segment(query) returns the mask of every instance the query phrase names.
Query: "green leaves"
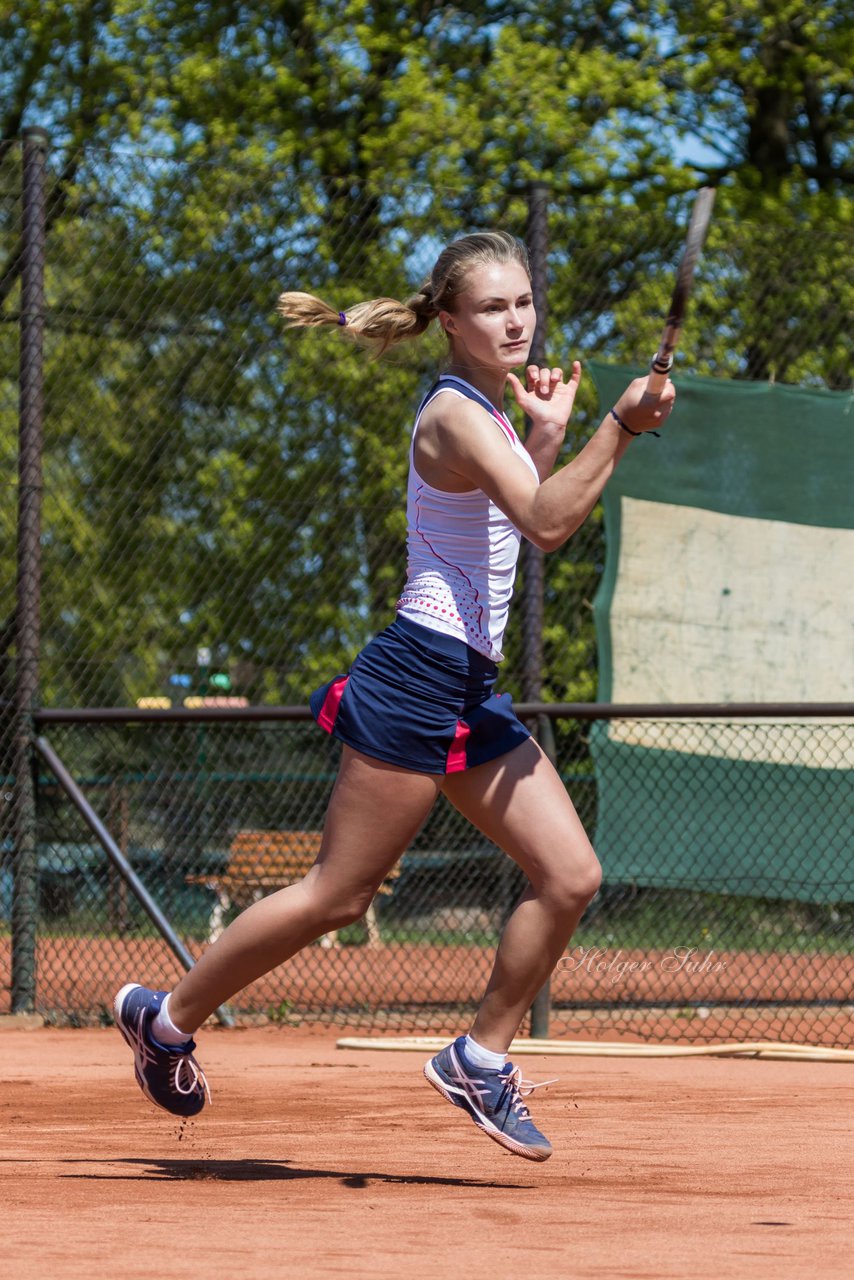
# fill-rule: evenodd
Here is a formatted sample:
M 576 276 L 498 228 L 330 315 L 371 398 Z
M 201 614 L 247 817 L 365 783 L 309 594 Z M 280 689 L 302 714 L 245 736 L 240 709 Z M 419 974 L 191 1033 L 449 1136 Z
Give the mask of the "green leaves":
M 677 367 L 712 373 L 850 386 L 851 87 L 852 33 L 834 5 L 730 0 L 626 5 L 515 0 L 509 3 L 294 0 L 201 6 L 188 0 L 25 0 L 0 16 L 0 122 L 6 142 L 27 122 L 50 129 L 45 547 L 45 695 L 50 701 L 125 701 L 159 692 L 164 671 L 192 664 L 197 646 L 211 646 L 218 665 L 241 672 L 235 691 L 260 700 L 300 700 L 390 617 L 404 572 L 404 481 L 413 409 L 445 352 L 438 334 L 372 363 L 336 330 L 283 334 L 273 310 L 281 289 L 307 289 L 341 309 L 380 293 L 404 298 L 427 274 L 442 243 L 466 230 L 498 224 L 524 237 L 530 180 L 550 184 L 549 358 L 560 364 L 595 354 L 645 365 L 656 342 L 681 244 L 691 190 L 709 177 L 721 186 Z M 548 696 L 591 696 L 594 640 L 589 605 L 603 558 L 596 517 L 572 545 L 547 561 Z M 19 153 L 8 145 L 0 160 L 2 454 L 14 458 L 19 190 Z M 583 385 L 575 419 L 579 437 L 598 420 L 591 387 Z M 3 559 L 5 617 L 15 574 L 10 534 Z M 507 678 L 512 685 L 519 638 L 511 634 Z

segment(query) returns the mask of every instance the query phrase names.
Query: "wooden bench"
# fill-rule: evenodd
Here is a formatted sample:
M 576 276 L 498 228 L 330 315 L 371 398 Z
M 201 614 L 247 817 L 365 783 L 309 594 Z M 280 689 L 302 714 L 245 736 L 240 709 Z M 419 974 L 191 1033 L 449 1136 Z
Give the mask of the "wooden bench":
M 234 906 L 240 909 L 277 890 L 299 882 L 313 865 L 320 850 L 322 831 L 286 830 L 244 830 L 236 833 L 229 847 L 229 860 L 225 869 L 218 873 L 186 877 L 186 883 L 204 885 L 216 894 L 209 924 L 209 942 L 215 941 L 224 930 L 226 913 Z M 381 941 L 374 900 L 365 915 L 369 944 L 378 945 Z M 399 864 L 395 864 L 379 888 L 378 894 L 389 894 L 400 872 Z M 324 935 L 320 944 L 328 947 L 337 944 L 337 931 Z

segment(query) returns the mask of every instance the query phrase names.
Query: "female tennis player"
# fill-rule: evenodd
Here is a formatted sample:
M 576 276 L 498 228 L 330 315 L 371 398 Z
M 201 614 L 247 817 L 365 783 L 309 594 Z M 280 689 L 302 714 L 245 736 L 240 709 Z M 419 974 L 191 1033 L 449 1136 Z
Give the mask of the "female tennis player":
M 382 297 L 340 312 L 307 293 L 282 294 L 278 308 L 291 326 L 339 325 L 342 335 L 380 351 L 420 335 L 437 320 L 449 342 L 449 363 L 418 408 L 412 437 L 408 486 L 408 571 L 394 621 L 359 654 L 351 668 L 316 691 L 310 705 L 318 724 L 344 744 L 317 860 L 303 880 L 245 909 L 169 994 L 130 983 L 119 991 L 114 1006 L 117 1025 L 134 1051 L 136 1077 L 147 1098 L 176 1115 L 195 1115 L 210 1095 L 191 1037 L 214 1010 L 241 989 L 326 933 L 362 918 L 382 881 L 421 827 L 439 793 L 521 866 L 529 884 L 504 929 L 488 986 L 471 1028 L 425 1064 L 426 1079 L 491 1138 L 518 1156 L 544 1161 L 553 1150 L 530 1116 L 525 1099 L 534 1088 L 507 1059 L 508 1048 L 528 1009 L 554 967 L 600 882 L 599 864 L 559 775 L 495 686 L 521 535 L 548 552 L 562 545 L 586 519 L 632 438 L 659 426 L 671 410 L 676 392 L 669 381 L 658 397 L 647 392 L 647 378 L 633 380 L 576 458 L 552 474 L 582 374 L 578 361 L 566 380 L 561 369 L 527 365 L 524 382 L 512 371 L 526 362 L 536 323 L 527 255 L 522 244 L 503 232 L 460 237 L 441 252 L 428 282 L 405 304 Z M 503 409 L 506 384 L 532 425 L 523 444 Z

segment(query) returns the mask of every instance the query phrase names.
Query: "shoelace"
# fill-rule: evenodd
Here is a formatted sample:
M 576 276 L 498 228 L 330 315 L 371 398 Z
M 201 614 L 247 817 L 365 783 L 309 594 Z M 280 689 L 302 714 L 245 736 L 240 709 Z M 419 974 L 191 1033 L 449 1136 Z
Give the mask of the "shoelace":
M 212 1105 L 212 1095 L 204 1072 L 191 1053 L 181 1054 L 174 1072 L 174 1084 L 176 1091 L 184 1095 L 192 1094 L 200 1084 L 206 1093 L 208 1103 Z M 181 1077 L 186 1074 L 188 1078 L 185 1087 Z
M 208 1103 L 212 1105 L 212 1095 L 204 1072 L 191 1053 L 179 1051 L 164 1045 L 171 1055 L 178 1058 L 173 1075 L 173 1081 L 176 1091 L 185 1096 L 193 1093 L 200 1084 L 206 1093 Z M 136 1029 L 136 1039 L 145 1065 L 151 1065 L 157 1062 L 157 1056 L 149 1044 L 145 1032 L 145 1012 L 140 1011 Z M 182 1080 L 185 1074 L 188 1080 Z
M 511 1091 L 511 1108 L 523 1119 L 529 1119 L 530 1115 L 524 1101 L 525 1097 L 529 1096 L 535 1090 L 558 1082 L 558 1078 L 536 1083 L 522 1079 L 521 1068 L 517 1067 L 501 1077 L 505 1080 L 505 1087 Z

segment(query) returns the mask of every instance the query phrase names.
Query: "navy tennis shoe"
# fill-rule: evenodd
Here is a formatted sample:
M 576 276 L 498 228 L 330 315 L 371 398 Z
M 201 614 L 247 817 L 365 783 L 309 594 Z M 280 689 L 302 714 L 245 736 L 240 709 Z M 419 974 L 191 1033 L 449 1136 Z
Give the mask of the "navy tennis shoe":
M 211 1096 L 204 1073 L 192 1055 L 196 1046 L 192 1038 L 178 1046 L 163 1045 L 152 1037 L 149 1028 L 168 992 L 154 991 L 137 984 L 127 984 L 117 993 L 114 1003 L 114 1014 L 116 1025 L 134 1053 L 136 1079 L 146 1097 L 160 1107 L 178 1116 L 189 1117 L 197 1115 Z
M 552 1153 L 552 1146 L 533 1123 L 524 1100 L 533 1090 L 556 1081 L 547 1081 L 537 1084 L 522 1080 L 521 1071 L 508 1062 L 501 1070 L 484 1069 L 472 1064 L 465 1054 L 465 1037 L 460 1037 L 425 1064 L 424 1074 L 429 1083 L 450 1102 L 466 1111 L 484 1133 L 514 1154 L 530 1160 L 545 1161 Z

